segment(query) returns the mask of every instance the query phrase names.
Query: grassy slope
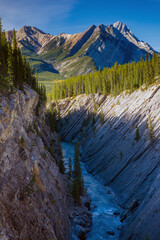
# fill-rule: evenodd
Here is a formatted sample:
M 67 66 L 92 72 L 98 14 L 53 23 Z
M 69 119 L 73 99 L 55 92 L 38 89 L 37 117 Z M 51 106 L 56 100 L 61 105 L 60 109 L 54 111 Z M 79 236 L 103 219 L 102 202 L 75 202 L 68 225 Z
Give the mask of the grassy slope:
M 59 74 L 54 73 L 45 71 L 46 72 L 42 72 L 38 74 L 38 78 L 40 83 L 44 84 L 46 87 L 47 93 L 50 93 L 53 87 L 53 84 L 57 82 L 59 80 L 63 80 L 64 78 L 65 77 Z
M 94 62 L 91 57 L 86 56 L 82 56 L 84 57 L 79 57 L 75 62 L 71 62 L 76 58 L 70 58 L 71 63 L 68 67 L 63 70 L 62 71 L 63 75 L 68 75 L 66 76 L 70 77 L 74 75 L 78 75 L 88 71 L 88 70 L 92 70 L 94 66 Z
M 91 42 L 85 44 L 76 54 L 72 56 L 67 58 L 67 56 L 69 52 L 69 45 L 65 48 L 61 47 L 57 48 L 54 49 L 49 46 L 48 47 L 47 52 L 43 53 L 44 54 L 39 55 L 33 52 L 33 50 L 25 47 L 24 46 L 21 50 L 23 55 L 27 56 L 27 58 L 32 68 L 35 68 L 38 73 L 39 82 L 44 84 L 47 88 L 47 92 L 50 92 L 53 86 L 55 80 L 62 80 L 66 78 L 64 76 L 80 75 L 79 74 L 89 71 L 87 70 L 91 71 L 95 65 L 93 60 L 89 57 L 87 56 L 83 56 L 85 48 L 88 47 Z M 67 67 L 61 70 L 61 74 L 58 73 L 53 67 L 51 63 L 53 62 L 57 64 L 57 63 L 61 63 L 65 61 L 69 61 L 71 63 L 65 66 L 67 66 Z M 47 61 L 52 61 L 49 63 L 45 62 Z

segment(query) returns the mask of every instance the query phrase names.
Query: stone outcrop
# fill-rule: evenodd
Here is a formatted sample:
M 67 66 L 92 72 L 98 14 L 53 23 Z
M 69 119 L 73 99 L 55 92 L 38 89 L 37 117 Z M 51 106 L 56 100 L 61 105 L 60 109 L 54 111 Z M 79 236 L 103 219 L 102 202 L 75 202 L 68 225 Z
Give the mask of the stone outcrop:
M 150 240 L 158 240 L 160 235 L 159 225 L 160 219 L 160 183 L 159 179 L 160 167 L 160 87 L 158 83 L 151 86 L 147 89 L 142 88 L 132 93 L 124 92 L 117 97 L 105 96 L 97 94 L 88 96 L 82 95 L 75 98 L 61 100 L 58 104 L 61 116 L 60 131 L 63 137 L 67 141 L 75 141 L 77 137 L 81 143 L 84 156 L 84 160 L 89 171 L 98 178 L 106 185 L 110 186 L 115 194 L 115 198 L 124 209 L 121 215 L 121 221 L 125 223 L 121 239 L 140 240 L 145 239 L 148 234 Z
M 54 36 L 44 32 L 40 30 L 35 27 L 27 26 L 25 26 L 20 29 L 20 30 L 16 32 L 16 34 L 18 45 L 19 48 L 23 48 L 27 47 L 32 51 L 36 53 L 43 47 L 48 43 L 54 38 Z M 13 32 L 12 30 L 6 32 L 6 37 L 8 42 L 12 43 L 13 37 Z
M 86 191 L 84 195 L 85 196 L 81 196 L 81 206 L 75 206 L 74 202 L 73 204 L 73 208 L 71 212 L 70 217 L 72 224 L 72 235 L 71 239 L 73 240 L 77 240 L 79 239 L 83 240 L 86 239 L 86 235 L 90 230 L 90 228 L 92 224 L 92 215 L 90 211 L 91 200 Z
M 43 107 L 38 117 L 34 112 L 38 101 L 38 94 L 25 85 L 24 92 L 18 90 L 14 93 L 7 96 L 0 96 L 0 239 L 5 240 L 17 239 L 26 240 L 40 239 L 44 240 L 57 239 L 65 240 L 70 239 L 71 229 L 69 217 L 70 214 L 67 194 L 67 184 L 64 176 L 61 175 L 56 164 L 58 157 L 59 148 L 57 140 L 57 133 L 53 134 L 45 123 L 44 118 L 44 111 Z

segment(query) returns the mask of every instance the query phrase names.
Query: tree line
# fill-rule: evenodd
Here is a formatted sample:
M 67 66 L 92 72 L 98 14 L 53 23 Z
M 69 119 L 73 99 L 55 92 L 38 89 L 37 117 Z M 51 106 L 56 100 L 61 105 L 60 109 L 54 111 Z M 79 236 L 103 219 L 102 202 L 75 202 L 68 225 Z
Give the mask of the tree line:
M 73 97 L 82 94 L 92 94 L 96 93 L 105 94 L 111 94 L 115 96 L 124 90 L 128 90 L 133 91 L 145 84 L 146 87 L 155 82 L 160 74 L 160 55 L 153 53 L 152 59 L 147 53 L 144 60 L 142 56 L 139 62 L 135 62 L 129 63 L 123 65 L 115 63 L 111 68 L 104 68 L 103 72 L 99 67 L 98 71 L 93 70 L 93 73 L 86 74 L 78 76 L 74 76 L 64 81 L 59 82 L 53 86 L 51 95 L 51 99 L 56 100 L 65 98 L 69 97 Z
M 25 57 L 22 57 L 22 55 L 19 48 L 18 47 L 16 37 L 16 32 L 17 31 L 13 30 L 13 39 L 12 46 L 9 42 L 8 43 L 6 38 L 5 31 L 2 31 L 2 27 L 1 20 L 0 18 L 0 93 L 2 93 L 13 92 L 15 88 L 17 88 L 23 91 L 23 86 L 25 83 L 27 84 L 33 89 L 39 93 L 40 97 L 40 101 L 46 101 L 46 91 L 45 86 L 41 85 L 38 84 L 38 79 L 34 72 L 31 68 Z

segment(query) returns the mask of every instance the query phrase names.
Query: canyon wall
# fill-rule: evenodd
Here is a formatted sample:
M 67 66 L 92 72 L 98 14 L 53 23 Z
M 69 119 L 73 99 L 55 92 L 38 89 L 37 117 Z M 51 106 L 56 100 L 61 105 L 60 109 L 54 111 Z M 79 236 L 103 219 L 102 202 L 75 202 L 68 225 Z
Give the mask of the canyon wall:
M 45 122 L 44 108 L 42 107 L 38 117 L 35 113 L 36 106 L 38 102 L 38 94 L 25 85 L 24 92 L 18 90 L 14 93 L 7 96 L 0 96 L 0 239 L 7 240 L 15 239 L 20 240 L 37 240 L 35 239 L 49 240 L 70 239 L 71 228 L 69 218 L 69 206 L 67 194 L 67 183 L 65 177 L 60 174 L 56 163 L 59 153 L 59 146 L 57 141 L 58 137 L 56 133 L 52 134 Z
M 132 93 L 125 91 L 115 98 L 111 96 L 105 96 L 97 94 L 88 96 L 82 95 L 70 99 L 66 99 L 59 101 L 57 111 L 60 111 L 61 120 L 59 124 L 59 130 L 62 136 L 65 141 L 74 141 L 78 138 L 81 144 L 83 155 L 83 159 L 86 163 L 87 169 L 101 181 L 106 185 L 110 186 L 114 193 L 117 201 L 124 209 L 121 215 L 121 221 L 124 222 L 124 229 L 122 233 L 121 239 L 136 240 L 140 240 L 145 239 L 148 235 L 150 240 L 158 240 L 160 235 L 159 223 L 160 223 L 160 139 L 160 85 L 157 83 L 146 89 L 140 89 Z M 56 109 L 56 103 L 53 104 Z

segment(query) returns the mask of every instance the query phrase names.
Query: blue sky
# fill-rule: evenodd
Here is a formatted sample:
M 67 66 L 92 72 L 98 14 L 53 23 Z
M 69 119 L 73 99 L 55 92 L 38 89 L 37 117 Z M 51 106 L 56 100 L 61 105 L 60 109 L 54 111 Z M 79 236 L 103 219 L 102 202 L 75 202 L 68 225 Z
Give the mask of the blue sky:
M 35 26 L 40 29 L 51 34 L 59 34 L 63 32 L 69 33 L 82 32 L 93 24 L 98 25 L 102 23 L 106 25 L 113 23 L 119 20 L 126 24 L 139 39 L 148 42 L 151 46 L 160 51 L 160 0 L 118 0 L 55 0 L 0 0 L 0 15 L 2 19 L 3 27 L 7 30 L 15 28 L 17 30 L 26 25 Z

